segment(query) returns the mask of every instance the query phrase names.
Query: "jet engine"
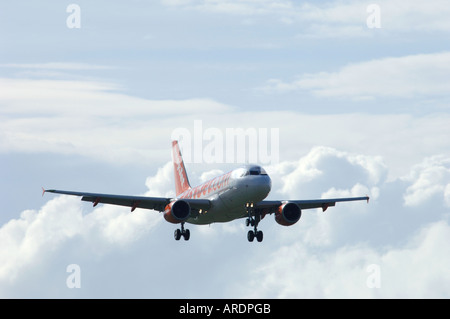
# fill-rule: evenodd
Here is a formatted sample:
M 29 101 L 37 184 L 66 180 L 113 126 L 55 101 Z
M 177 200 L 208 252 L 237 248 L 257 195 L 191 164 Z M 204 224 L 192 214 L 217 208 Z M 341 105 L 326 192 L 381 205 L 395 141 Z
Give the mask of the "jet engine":
M 186 221 L 190 215 L 191 211 L 191 209 L 189 203 L 180 199 L 169 204 L 165 207 L 164 216 L 164 217 L 168 222 L 176 224 L 179 223 Z
M 275 219 L 278 224 L 285 226 L 289 226 L 295 224 L 300 219 L 301 215 L 301 210 L 299 206 L 295 203 L 291 202 L 287 202 L 287 203 L 280 205 L 278 209 L 275 213 Z

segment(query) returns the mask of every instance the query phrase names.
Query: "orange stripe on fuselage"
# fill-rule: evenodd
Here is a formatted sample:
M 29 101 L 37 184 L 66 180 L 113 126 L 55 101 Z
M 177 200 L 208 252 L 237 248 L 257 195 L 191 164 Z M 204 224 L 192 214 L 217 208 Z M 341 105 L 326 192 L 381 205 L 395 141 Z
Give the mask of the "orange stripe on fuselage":
M 200 185 L 190 189 L 185 192 L 181 194 L 180 198 L 191 199 L 202 198 L 208 195 L 213 192 L 213 193 L 220 190 L 224 188 L 228 185 L 231 174 L 231 172 L 223 175 L 212 179 Z

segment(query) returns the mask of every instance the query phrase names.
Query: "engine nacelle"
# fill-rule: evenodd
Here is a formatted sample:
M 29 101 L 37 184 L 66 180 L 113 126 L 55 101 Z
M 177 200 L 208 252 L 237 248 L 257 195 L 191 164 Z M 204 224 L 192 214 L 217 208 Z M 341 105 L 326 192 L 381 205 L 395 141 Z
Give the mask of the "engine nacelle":
M 285 226 L 289 226 L 295 224 L 300 219 L 301 215 L 301 211 L 300 207 L 296 204 L 291 202 L 289 202 L 282 205 L 281 204 L 275 214 L 275 219 L 278 224 Z
M 168 222 L 176 224 L 179 223 L 186 221 L 189 217 L 191 212 L 191 209 L 189 203 L 180 199 L 169 204 L 165 207 L 164 216 L 164 217 Z

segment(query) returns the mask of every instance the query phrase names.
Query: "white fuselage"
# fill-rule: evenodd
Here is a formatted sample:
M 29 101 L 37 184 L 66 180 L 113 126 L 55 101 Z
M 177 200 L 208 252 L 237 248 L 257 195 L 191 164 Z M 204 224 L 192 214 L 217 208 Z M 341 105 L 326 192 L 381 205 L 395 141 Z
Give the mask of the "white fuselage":
M 245 204 L 250 203 L 256 203 L 266 198 L 271 189 L 271 179 L 261 167 L 254 165 L 246 165 L 245 167 L 241 167 L 223 175 L 210 180 L 196 187 L 192 188 L 179 195 L 178 199 L 185 199 L 198 198 L 209 199 L 211 202 L 211 207 L 206 211 L 200 211 L 196 217 L 190 218 L 185 222 L 195 224 L 208 224 L 216 222 L 228 222 L 232 220 L 246 216 Z

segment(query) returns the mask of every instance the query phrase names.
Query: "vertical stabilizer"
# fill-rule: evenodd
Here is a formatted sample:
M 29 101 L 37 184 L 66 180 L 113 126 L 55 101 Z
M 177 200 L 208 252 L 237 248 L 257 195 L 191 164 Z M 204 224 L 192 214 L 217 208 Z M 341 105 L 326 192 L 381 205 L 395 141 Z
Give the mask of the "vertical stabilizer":
M 178 141 L 172 141 L 172 149 L 174 169 L 174 173 L 176 192 L 177 197 L 182 193 L 191 188 L 189 182 L 186 171 L 184 163 L 182 157 L 181 152 L 179 148 Z

